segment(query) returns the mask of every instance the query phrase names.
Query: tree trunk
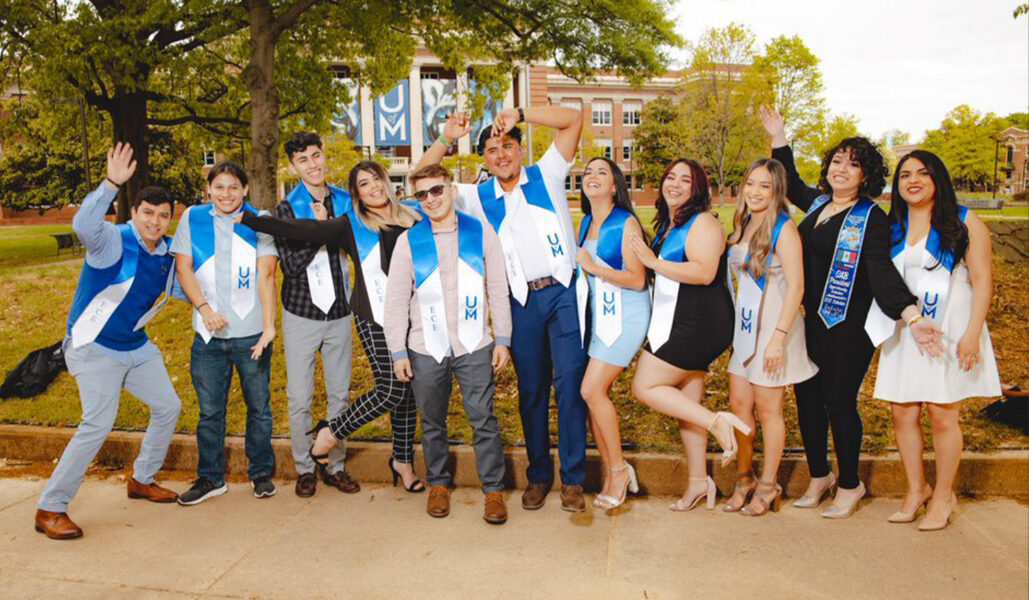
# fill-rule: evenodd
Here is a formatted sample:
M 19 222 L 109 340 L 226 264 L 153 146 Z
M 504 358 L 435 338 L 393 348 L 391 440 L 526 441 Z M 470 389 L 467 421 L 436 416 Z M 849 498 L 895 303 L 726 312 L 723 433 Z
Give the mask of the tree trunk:
M 279 140 L 278 122 L 279 106 L 279 97 L 275 84 L 275 50 L 279 33 L 273 10 L 267 2 L 257 0 L 248 2 L 250 27 L 250 61 L 244 71 L 244 77 L 249 89 L 252 113 L 251 124 L 251 149 L 248 168 L 250 178 L 249 187 L 250 203 L 258 209 L 271 209 L 277 202 L 277 160 Z
M 139 191 L 150 183 L 149 162 L 149 146 L 147 101 L 143 93 L 137 91 L 127 92 L 116 90 L 110 105 L 110 113 L 112 120 L 114 142 L 128 142 L 133 150 L 133 158 L 137 164 L 134 174 L 118 193 L 117 204 L 117 223 L 126 222 L 130 217 L 130 199 L 135 198 Z

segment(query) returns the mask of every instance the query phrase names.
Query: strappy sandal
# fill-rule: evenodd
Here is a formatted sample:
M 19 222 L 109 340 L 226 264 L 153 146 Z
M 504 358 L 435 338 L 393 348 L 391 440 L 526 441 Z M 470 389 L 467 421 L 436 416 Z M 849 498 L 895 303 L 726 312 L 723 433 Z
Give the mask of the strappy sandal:
M 767 483 L 759 480 L 751 502 L 739 511 L 741 515 L 756 517 L 761 516 L 769 512 L 778 512 L 781 506 L 782 494 L 782 487 L 777 483 Z M 771 498 L 767 497 L 769 492 L 775 492 Z
M 723 511 L 730 513 L 739 512 L 749 501 L 751 496 L 757 487 L 757 482 L 753 471 L 745 473 L 737 473 L 737 479 L 732 497 L 723 506 Z M 742 494 L 743 499 L 739 505 L 732 504 L 732 501 L 738 494 Z

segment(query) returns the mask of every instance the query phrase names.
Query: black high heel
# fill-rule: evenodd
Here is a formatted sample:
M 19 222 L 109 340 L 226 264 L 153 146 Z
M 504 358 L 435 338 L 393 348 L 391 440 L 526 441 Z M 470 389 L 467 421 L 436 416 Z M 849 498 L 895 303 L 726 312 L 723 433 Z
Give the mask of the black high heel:
M 312 445 L 309 451 L 309 455 L 316 464 L 323 467 L 327 465 L 328 463 L 329 452 L 321 454 L 314 454 L 313 449 L 314 440 L 312 440 Z M 315 439 L 316 439 L 320 431 L 328 426 L 328 422 L 325 420 L 319 420 L 313 429 L 307 432 L 307 435 L 313 435 Z
M 409 486 L 402 486 L 408 493 L 421 493 L 425 491 L 425 487 L 421 480 L 416 478 Z M 393 486 L 397 487 L 398 480 L 402 481 L 402 478 L 398 471 L 393 466 L 394 461 L 391 456 L 388 461 L 388 466 L 392 474 L 393 482 Z

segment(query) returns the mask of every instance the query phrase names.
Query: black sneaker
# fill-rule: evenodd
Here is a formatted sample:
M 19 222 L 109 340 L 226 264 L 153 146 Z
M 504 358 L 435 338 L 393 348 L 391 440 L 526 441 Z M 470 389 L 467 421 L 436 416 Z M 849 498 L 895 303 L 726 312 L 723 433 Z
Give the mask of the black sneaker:
M 253 493 L 256 498 L 262 498 L 274 496 L 276 490 L 275 486 L 267 475 L 252 480 Z
M 198 504 L 210 498 L 222 495 L 228 492 L 228 488 L 224 481 L 221 485 L 216 485 L 207 478 L 199 478 L 193 482 L 192 488 L 179 495 L 177 502 L 181 505 L 188 506 Z

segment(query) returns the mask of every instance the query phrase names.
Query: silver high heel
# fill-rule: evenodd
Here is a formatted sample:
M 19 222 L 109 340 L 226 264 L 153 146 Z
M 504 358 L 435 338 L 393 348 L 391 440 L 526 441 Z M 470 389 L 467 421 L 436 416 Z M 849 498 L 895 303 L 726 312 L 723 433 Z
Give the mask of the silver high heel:
M 924 494 L 920 501 L 916 506 L 914 510 L 909 513 L 899 510 L 888 517 L 887 521 L 891 523 L 909 523 L 914 522 L 920 509 L 927 506 L 932 497 L 933 493 L 933 489 L 927 486 L 923 491 L 928 490 L 928 494 Z
M 859 485 L 853 492 L 855 497 L 851 504 L 847 505 L 836 504 L 841 500 L 841 493 L 849 495 L 853 490 L 838 489 L 834 502 L 827 510 L 822 513 L 821 517 L 832 519 L 845 519 L 850 517 L 855 511 L 860 501 L 865 495 L 867 491 L 865 485 L 859 481 Z
M 736 457 L 738 450 L 738 445 L 736 441 L 734 429 L 738 430 L 745 435 L 751 434 L 751 428 L 737 416 L 730 412 L 718 411 L 707 430 L 712 433 L 719 418 L 725 420 L 730 426 L 729 448 L 723 447 L 723 451 L 721 461 L 723 467 L 727 465 Z
M 833 492 L 837 485 L 836 475 L 831 472 L 826 476 L 818 479 L 825 479 L 825 485 L 819 489 L 817 493 L 813 495 L 805 495 L 793 502 L 793 506 L 799 508 L 817 508 L 825 496 L 833 496 Z
M 629 476 L 622 490 L 620 497 L 615 497 L 602 494 L 598 495 L 593 503 L 595 507 L 608 510 L 621 506 L 626 500 L 629 492 L 636 493 L 640 492 L 635 470 L 629 463 L 625 462 L 622 466 L 609 469 L 612 472 L 619 472 L 628 470 Z
M 684 512 L 692 510 L 697 506 L 701 499 L 706 497 L 706 509 L 713 510 L 715 505 L 717 489 L 712 478 L 709 476 L 701 478 L 689 478 L 689 481 L 706 481 L 707 485 L 707 491 L 697 496 L 687 505 L 684 498 L 680 498 L 675 502 L 670 505 L 668 509 L 679 512 Z

